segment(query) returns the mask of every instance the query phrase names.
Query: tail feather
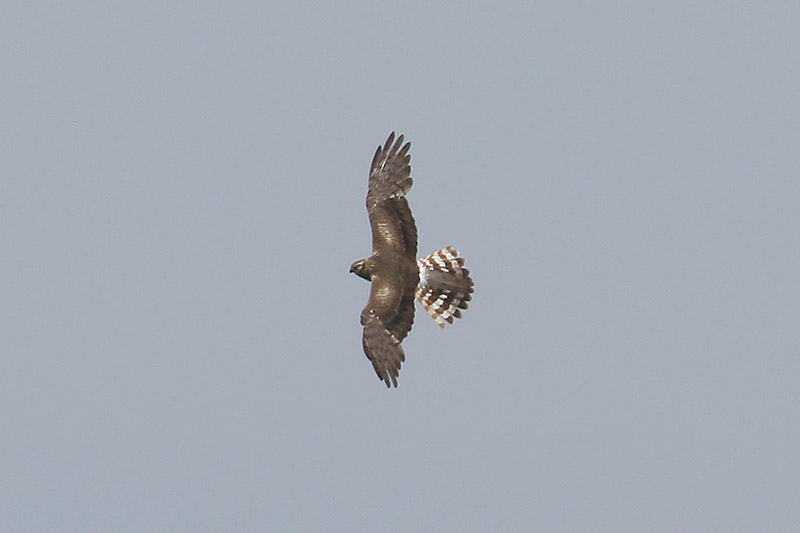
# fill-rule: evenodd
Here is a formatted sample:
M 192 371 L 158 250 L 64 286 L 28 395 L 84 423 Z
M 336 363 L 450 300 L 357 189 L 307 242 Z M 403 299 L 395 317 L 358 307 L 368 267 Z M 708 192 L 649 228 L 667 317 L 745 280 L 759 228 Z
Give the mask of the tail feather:
M 461 310 L 466 310 L 474 292 L 474 283 L 470 276 L 469 270 L 464 267 L 465 262 L 464 258 L 459 257 L 459 252 L 450 245 L 440 250 L 418 260 L 420 282 L 416 294 L 418 300 L 441 328 L 445 328 L 445 323 L 453 324 L 455 318 L 461 318 Z

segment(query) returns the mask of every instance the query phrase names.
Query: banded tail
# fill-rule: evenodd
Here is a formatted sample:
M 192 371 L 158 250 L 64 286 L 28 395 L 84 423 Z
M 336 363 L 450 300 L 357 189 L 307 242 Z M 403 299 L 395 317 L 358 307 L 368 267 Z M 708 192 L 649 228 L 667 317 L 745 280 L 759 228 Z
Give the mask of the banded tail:
M 416 293 L 416 298 L 442 329 L 446 322 L 452 325 L 455 318 L 461 318 L 461 310 L 466 310 L 474 292 L 474 283 L 470 276 L 469 270 L 464 267 L 465 262 L 464 258 L 459 257 L 459 252 L 450 245 L 440 250 L 418 260 L 419 272 L 419 283 Z

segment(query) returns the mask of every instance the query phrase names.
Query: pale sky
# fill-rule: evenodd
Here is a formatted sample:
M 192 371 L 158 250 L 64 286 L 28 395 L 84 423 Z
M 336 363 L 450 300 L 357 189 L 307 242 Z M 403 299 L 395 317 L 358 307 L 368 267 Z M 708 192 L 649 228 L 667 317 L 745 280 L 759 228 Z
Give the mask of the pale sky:
M 81 2 L 7 5 L 0 25 L 0 162 L 0 428 L 0 531 L 213 531 L 794 531 L 800 521 L 800 214 L 800 62 L 799 6 L 789 3 L 702 2 L 649 5 L 631 2 L 403 4 L 389 3 L 188 2 L 113 4 Z M 474 300 L 461 321 L 443 333 L 419 306 L 398 389 L 387 390 L 362 352 L 359 316 L 370 286 L 347 271 L 350 263 L 371 253 L 364 199 L 371 154 L 393 129 L 411 141 L 413 187 L 408 198 L 419 228 L 421 255 L 450 244 L 460 249 L 476 281 Z

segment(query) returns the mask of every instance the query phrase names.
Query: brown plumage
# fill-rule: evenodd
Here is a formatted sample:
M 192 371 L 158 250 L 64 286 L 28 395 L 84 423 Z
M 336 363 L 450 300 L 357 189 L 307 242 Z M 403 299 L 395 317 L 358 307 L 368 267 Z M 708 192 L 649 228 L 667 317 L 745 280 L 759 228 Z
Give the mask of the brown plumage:
M 459 309 L 465 309 L 473 291 L 473 283 L 456 250 L 448 247 L 417 261 L 417 229 L 405 195 L 411 188 L 412 184 L 409 149 L 410 143 L 403 144 L 404 136 L 396 137 L 393 131 L 384 145 L 377 148 L 371 165 L 366 205 L 372 231 L 372 256 L 354 263 L 349 270 L 372 283 L 368 302 L 361 314 L 363 329 L 362 345 L 378 376 L 388 386 L 396 386 L 401 365 L 406 359 L 401 343 L 412 328 L 414 317 L 414 298 L 418 297 L 429 313 L 443 326 L 443 319 L 452 324 L 453 318 L 461 317 Z M 426 283 L 420 282 L 421 273 Z

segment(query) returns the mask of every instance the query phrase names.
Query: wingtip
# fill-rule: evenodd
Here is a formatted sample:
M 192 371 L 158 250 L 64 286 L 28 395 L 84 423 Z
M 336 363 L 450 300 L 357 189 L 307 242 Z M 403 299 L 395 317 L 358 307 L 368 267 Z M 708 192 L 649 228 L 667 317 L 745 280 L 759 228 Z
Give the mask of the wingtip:
M 404 145 L 405 138 L 405 134 L 401 134 L 397 135 L 396 131 L 392 131 L 389 135 L 386 141 L 382 146 L 378 146 L 378 150 L 382 150 L 387 151 L 396 152 L 404 148 L 406 153 L 410 148 L 410 142 L 406 142 Z
M 392 131 L 384 144 L 384 149 L 389 149 L 393 143 L 396 135 L 395 131 Z M 380 145 L 379 148 L 381 148 Z

